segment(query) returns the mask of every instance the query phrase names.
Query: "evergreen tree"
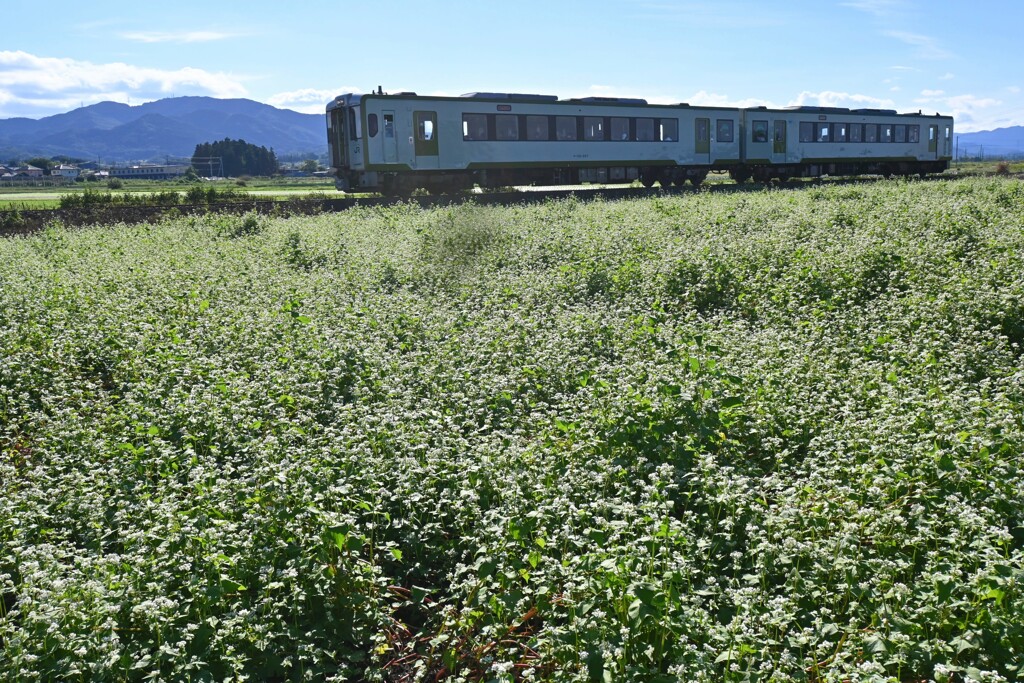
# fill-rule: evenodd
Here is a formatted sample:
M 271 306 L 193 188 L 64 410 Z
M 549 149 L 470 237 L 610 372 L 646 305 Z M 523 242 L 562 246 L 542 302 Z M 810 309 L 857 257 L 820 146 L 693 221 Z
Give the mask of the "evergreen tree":
M 243 175 L 264 176 L 274 175 L 278 170 L 278 162 L 273 150 L 269 150 L 265 147 L 248 143 L 241 139 L 237 140 L 226 138 L 221 141 L 197 144 L 192 159 L 192 165 L 201 173 L 210 168 L 211 164 L 202 157 L 211 157 L 220 158 L 222 166 L 221 170 L 224 176 L 239 176 Z

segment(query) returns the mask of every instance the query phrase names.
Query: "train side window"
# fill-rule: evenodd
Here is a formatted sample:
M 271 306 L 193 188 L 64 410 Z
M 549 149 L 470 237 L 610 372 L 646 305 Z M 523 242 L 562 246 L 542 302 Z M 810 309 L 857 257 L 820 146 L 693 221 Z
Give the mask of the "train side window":
M 818 123 L 816 126 L 816 134 L 815 139 L 819 142 L 831 142 L 831 123 Z
M 463 140 L 487 140 L 488 136 L 487 115 L 483 114 L 463 114 Z
M 418 139 L 422 141 L 430 141 L 433 139 L 434 131 L 434 123 L 428 116 L 421 116 L 418 121 L 417 130 Z
M 520 139 L 518 127 L 518 116 L 507 114 L 500 114 L 496 116 L 496 139 L 500 141 L 511 141 Z
M 653 141 L 655 129 L 654 119 L 650 118 L 638 118 L 636 121 L 636 137 L 637 141 Z
M 611 117 L 610 122 L 611 140 L 622 141 L 626 141 L 630 139 L 629 122 L 629 118 L 617 117 Z
M 908 127 L 905 125 L 899 124 L 894 126 L 894 141 L 897 143 L 903 143 L 907 141 L 906 128 Z
M 881 124 L 880 137 L 880 142 L 892 142 L 893 138 L 893 126 L 890 124 Z
M 920 140 L 920 125 L 910 125 L 907 127 L 908 137 L 908 142 L 913 143 L 918 143 Z
M 732 120 L 724 119 L 720 119 L 716 121 L 717 141 L 720 143 L 724 143 L 733 142 L 733 132 L 734 128 Z
M 814 122 L 805 121 L 800 122 L 799 135 L 799 142 L 814 142 Z
M 549 117 L 538 115 L 526 115 L 527 140 L 536 141 L 546 141 L 550 139 L 549 130 Z
M 849 138 L 851 142 L 857 143 L 863 141 L 863 124 L 857 123 L 849 124 Z
M 358 140 L 362 138 L 361 123 L 361 118 L 359 110 L 359 107 L 354 107 L 349 110 L 349 128 L 351 140 Z
M 848 124 L 844 123 L 835 123 L 833 126 L 833 142 L 848 142 Z
M 869 143 L 878 142 L 878 124 L 865 124 L 864 129 L 864 141 Z
M 605 136 L 604 121 L 603 117 L 584 117 L 584 140 L 591 141 L 596 141 L 605 140 Z
M 374 138 L 378 134 L 379 128 L 378 116 L 374 113 L 368 114 L 367 130 L 369 138 Z
M 679 140 L 678 129 L 678 119 L 659 119 L 659 123 L 660 141 L 673 142 Z
M 578 139 L 577 134 L 577 121 L 575 116 L 556 116 L 555 126 L 556 128 L 556 139 L 562 141 L 574 141 Z
M 759 143 L 768 142 L 768 120 L 754 120 L 752 126 L 752 142 Z
M 947 143 L 951 141 L 951 128 L 950 126 L 946 126 L 944 132 L 944 136 Z

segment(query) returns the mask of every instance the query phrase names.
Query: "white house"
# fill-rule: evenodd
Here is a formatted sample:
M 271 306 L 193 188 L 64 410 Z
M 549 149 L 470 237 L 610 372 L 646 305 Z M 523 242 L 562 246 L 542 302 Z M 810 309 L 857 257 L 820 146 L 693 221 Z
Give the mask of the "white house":
M 60 176 L 66 179 L 74 179 L 78 177 L 81 171 L 78 167 L 71 165 L 66 165 L 62 164 L 51 168 L 51 176 Z

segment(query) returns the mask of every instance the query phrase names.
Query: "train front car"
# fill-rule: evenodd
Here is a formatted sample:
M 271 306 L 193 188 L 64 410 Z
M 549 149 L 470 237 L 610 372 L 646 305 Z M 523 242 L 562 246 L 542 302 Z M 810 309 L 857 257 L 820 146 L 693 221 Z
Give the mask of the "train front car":
M 785 109 L 752 108 L 744 110 L 743 162 L 732 171 L 733 178 L 740 183 L 752 177 L 758 181 L 795 177 L 846 176 L 872 174 L 892 176 L 940 173 L 947 169 L 952 158 L 953 118 L 941 115 L 901 114 L 891 110 L 860 109 L 802 106 Z
M 342 94 L 326 106 L 326 112 L 328 145 L 330 161 L 330 172 L 335 178 L 336 188 L 341 191 L 350 192 L 360 189 L 373 189 L 376 184 L 376 178 L 366 173 L 366 160 L 363 142 L 363 117 L 362 106 L 365 95 L 357 94 Z
M 561 100 L 554 96 L 500 93 L 474 93 L 458 97 L 420 97 L 412 93 L 386 94 L 380 91 L 366 95 L 341 95 L 327 109 L 332 171 L 342 191 L 370 190 L 391 194 L 406 194 L 420 188 L 435 192 L 520 185 L 550 185 L 592 183 L 629 183 L 637 179 L 649 186 L 659 181 L 662 186 L 685 183 L 699 184 L 710 170 L 729 168 L 740 162 L 741 110 L 680 105 L 652 105 L 643 100 L 627 98 L 590 98 Z

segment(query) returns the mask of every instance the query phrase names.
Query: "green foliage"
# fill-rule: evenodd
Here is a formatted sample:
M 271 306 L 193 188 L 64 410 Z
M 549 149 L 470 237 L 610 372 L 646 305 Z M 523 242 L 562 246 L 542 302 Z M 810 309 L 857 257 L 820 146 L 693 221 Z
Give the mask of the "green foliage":
M 161 224 L 68 230 L 56 224 L 37 236 L 0 241 L 0 678 L 7 680 L 121 680 L 808 681 L 1020 681 L 1024 650 L 1024 378 L 1024 184 L 1015 179 L 885 182 L 744 193 L 696 193 L 620 202 L 567 200 L 534 206 L 421 208 L 414 203 L 290 218 L 243 215 L 178 216 Z
M 197 144 L 192 159 L 192 167 L 202 170 L 211 165 L 204 163 L 203 159 L 218 158 L 219 164 L 213 164 L 206 176 L 219 171 L 224 175 L 233 177 L 245 175 L 264 176 L 274 175 L 278 170 L 278 162 L 273 150 L 269 150 L 265 147 L 248 143 L 240 139 L 236 141 L 226 137 L 224 140 Z

